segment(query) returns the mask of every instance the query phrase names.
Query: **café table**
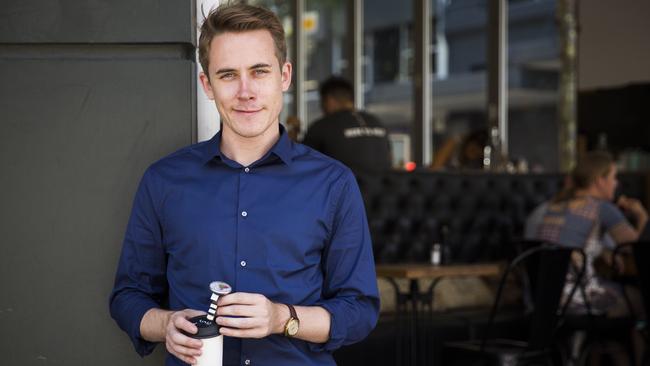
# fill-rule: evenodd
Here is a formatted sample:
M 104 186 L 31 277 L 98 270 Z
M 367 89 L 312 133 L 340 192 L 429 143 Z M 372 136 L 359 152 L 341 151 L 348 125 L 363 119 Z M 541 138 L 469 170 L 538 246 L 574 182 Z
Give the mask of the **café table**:
M 429 350 L 432 345 L 426 343 L 428 337 L 421 337 L 425 342 L 418 342 L 418 329 L 420 324 L 418 320 L 426 315 L 431 321 L 433 314 L 434 289 L 441 279 L 453 277 L 498 277 L 502 272 L 504 263 L 443 264 L 439 265 L 408 263 L 400 263 L 398 264 L 378 264 L 376 268 L 377 276 L 385 279 L 393 286 L 395 293 L 398 328 L 397 341 L 397 362 L 401 365 L 431 364 L 431 354 Z M 396 279 L 408 279 L 409 286 L 407 292 L 401 291 Z M 433 280 L 425 292 L 420 291 L 419 280 Z M 406 322 L 406 329 L 410 335 L 410 342 L 404 342 L 404 322 Z

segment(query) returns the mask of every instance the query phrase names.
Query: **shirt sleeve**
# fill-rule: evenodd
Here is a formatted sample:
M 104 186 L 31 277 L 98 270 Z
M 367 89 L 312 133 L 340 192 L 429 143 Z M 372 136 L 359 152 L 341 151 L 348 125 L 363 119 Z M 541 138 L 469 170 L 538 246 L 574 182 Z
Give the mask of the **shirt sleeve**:
M 630 225 L 620 210 L 613 204 L 610 202 L 604 201 L 600 203 L 600 208 L 599 212 L 601 225 L 605 232 L 610 232 L 612 228 L 620 224 Z
M 329 340 L 323 344 L 309 344 L 312 351 L 333 351 L 344 345 L 355 343 L 365 338 L 376 325 L 379 312 L 379 299 L 372 246 L 363 202 L 355 178 L 348 169 L 340 195 L 333 209 L 333 223 L 329 243 L 323 256 L 323 270 L 324 274 L 323 297 L 316 305 L 325 308 L 331 315 L 330 333 Z
M 149 342 L 143 339 L 140 333 L 140 322 L 145 313 L 152 308 L 160 308 L 166 297 L 167 289 L 167 283 L 165 273 L 165 257 L 162 241 L 162 235 L 161 222 L 157 213 L 156 205 L 160 199 L 156 188 L 155 179 L 150 168 L 144 175 L 137 190 L 128 224 L 116 274 L 114 286 L 109 301 L 110 313 L 122 330 L 128 334 L 137 352 L 142 356 L 151 353 L 155 347 L 155 343 Z
M 548 203 L 542 203 L 533 210 L 526 220 L 524 230 L 524 239 L 531 240 L 537 239 L 538 234 L 538 230 L 542 222 L 547 210 Z

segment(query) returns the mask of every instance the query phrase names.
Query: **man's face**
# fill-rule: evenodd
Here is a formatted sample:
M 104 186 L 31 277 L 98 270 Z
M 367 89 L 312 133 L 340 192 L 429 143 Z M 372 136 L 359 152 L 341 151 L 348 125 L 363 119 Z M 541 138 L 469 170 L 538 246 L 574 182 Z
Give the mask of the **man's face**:
M 275 53 L 274 41 L 267 30 L 256 30 L 236 33 L 228 32 L 215 36 L 211 42 L 209 56 L 209 79 L 203 72 L 200 77 L 207 96 L 215 102 L 223 123 L 223 134 L 232 134 L 245 138 L 259 137 L 266 133 L 272 132 L 271 127 L 277 128 L 278 118 L 282 108 L 282 93 L 288 89 L 291 81 L 291 64 L 287 62 L 281 67 Z

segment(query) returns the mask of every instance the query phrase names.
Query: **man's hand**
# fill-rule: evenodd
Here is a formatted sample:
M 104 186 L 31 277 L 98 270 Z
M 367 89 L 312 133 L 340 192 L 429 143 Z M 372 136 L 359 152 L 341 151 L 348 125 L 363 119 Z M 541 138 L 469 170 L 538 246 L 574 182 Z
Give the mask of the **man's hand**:
M 633 214 L 637 219 L 642 218 L 647 218 L 648 215 L 647 212 L 639 200 L 633 198 L 629 198 L 625 196 L 621 196 L 618 200 L 617 203 L 622 209 Z
M 195 334 L 198 330 L 194 324 L 186 319 L 205 314 L 205 312 L 189 309 L 182 310 L 170 313 L 166 324 L 165 335 L 165 341 L 166 349 L 172 354 L 184 362 L 191 364 L 196 364 L 196 357 L 201 354 L 202 341 L 188 337 L 181 332 L 181 329 L 191 334 Z
M 220 331 L 225 336 L 241 338 L 262 338 L 272 334 L 282 333 L 286 322 L 289 318 L 289 311 L 286 305 L 273 303 L 264 296 L 259 294 L 237 292 L 220 297 L 218 301 L 217 317 L 216 322 L 221 326 Z

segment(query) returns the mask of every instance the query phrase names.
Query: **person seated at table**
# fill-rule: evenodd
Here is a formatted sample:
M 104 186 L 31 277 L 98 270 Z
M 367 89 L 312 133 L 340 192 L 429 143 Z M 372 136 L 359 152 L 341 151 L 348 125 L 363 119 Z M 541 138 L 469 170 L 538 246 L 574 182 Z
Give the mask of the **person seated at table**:
M 549 206 L 557 198 L 552 198 L 551 200 L 543 202 L 534 208 L 527 217 L 524 226 L 524 231 L 523 238 L 526 240 L 535 240 L 537 237 L 537 233 Z M 608 233 L 604 233 L 601 239 L 601 243 L 603 247 L 608 249 L 610 254 L 616 248 L 616 243 Z M 567 175 L 564 180 L 563 191 L 571 188 L 571 176 Z M 646 232 L 647 232 L 650 225 L 646 225 Z M 562 190 L 557 194 L 564 194 Z M 611 261 L 605 260 L 609 263 Z
M 605 152 L 598 151 L 588 153 L 578 163 L 571 174 L 571 184 L 553 199 L 548 205 L 536 233 L 535 239 L 546 241 L 569 247 L 582 248 L 586 255 L 586 267 L 583 283 L 592 312 L 612 316 L 618 316 L 628 312 L 627 306 L 623 300 L 618 287 L 596 276 L 593 266 L 594 260 L 603 250 L 602 232 L 608 234 L 616 244 L 636 241 L 644 229 L 648 220 L 648 213 L 638 200 L 622 196 L 616 201 L 617 205 L 612 203 L 617 185 L 617 168 L 611 156 Z M 582 312 L 586 310 L 583 296 L 578 295 L 573 297 L 568 310 L 575 312 Z M 570 275 L 565 288 L 565 294 L 574 286 Z M 635 225 L 627 221 L 624 213 L 633 216 Z

